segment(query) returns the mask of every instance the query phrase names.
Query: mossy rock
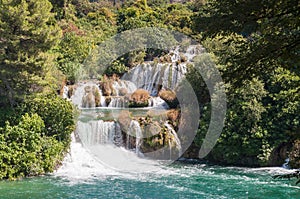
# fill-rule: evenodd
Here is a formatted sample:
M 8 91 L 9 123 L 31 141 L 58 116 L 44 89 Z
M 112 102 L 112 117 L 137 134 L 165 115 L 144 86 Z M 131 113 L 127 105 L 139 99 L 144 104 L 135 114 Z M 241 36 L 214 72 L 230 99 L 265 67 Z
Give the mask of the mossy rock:
M 129 98 L 129 107 L 147 107 L 149 104 L 148 100 L 150 97 L 150 96 L 149 92 L 143 89 L 137 89 L 134 93 L 133 92 Z
M 298 140 L 300 139 L 296 140 L 293 144 L 291 151 L 289 154 L 289 160 L 290 158 L 289 166 L 292 168 L 300 168 L 300 140 Z
M 161 90 L 158 95 L 161 98 L 167 103 L 170 108 L 176 108 L 179 104 L 177 97 L 176 98 L 176 93 L 174 91 L 170 90 Z

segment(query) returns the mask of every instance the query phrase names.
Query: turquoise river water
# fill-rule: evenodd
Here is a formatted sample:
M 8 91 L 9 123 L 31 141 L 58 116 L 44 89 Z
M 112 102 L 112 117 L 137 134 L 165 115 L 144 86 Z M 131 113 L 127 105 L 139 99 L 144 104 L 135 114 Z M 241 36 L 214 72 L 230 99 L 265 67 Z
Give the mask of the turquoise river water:
M 111 173 L 86 176 L 75 176 L 71 174 L 67 176 L 55 174 L 11 182 L 0 181 L 0 198 L 6 198 L 10 199 L 17 198 L 136 198 L 216 198 L 264 198 L 269 199 L 274 198 L 300 198 L 300 186 L 295 185 L 295 180 L 281 180 L 273 179 L 271 176 L 277 173 L 287 172 L 280 168 L 261 168 L 257 169 L 247 168 L 231 167 L 209 166 L 205 164 L 180 164 L 167 165 L 162 169 L 155 172 L 135 174 L 117 173 Z

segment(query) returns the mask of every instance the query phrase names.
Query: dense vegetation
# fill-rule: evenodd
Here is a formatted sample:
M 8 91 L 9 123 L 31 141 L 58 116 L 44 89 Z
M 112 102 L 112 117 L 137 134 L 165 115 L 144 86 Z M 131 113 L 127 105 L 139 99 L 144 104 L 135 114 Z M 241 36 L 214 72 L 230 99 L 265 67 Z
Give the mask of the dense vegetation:
M 115 1 L 61 0 L 57 1 L 51 0 L 2 0 L 0 6 L 0 109 L 0 179 L 11 179 L 54 171 L 67 151 L 70 143 L 70 135 L 74 128 L 73 109 L 70 103 L 56 96 L 57 92 L 66 81 L 70 85 L 81 75 L 89 75 L 83 73 L 87 59 L 93 59 L 93 52 L 102 41 L 122 31 L 143 27 L 160 27 L 178 31 L 194 38 L 205 47 L 211 59 L 216 63 L 226 84 L 228 111 L 224 129 L 216 146 L 207 158 L 212 161 L 227 164 L 254 166 L 263 165 L 277 165 L 282 163 L 284 158 L 289 156 L 294 167 L 300 167 L 299 146 L 300 132 L 300 83 L 299 54 L 300 34 L 299 5 L 297 1 L 289 0 L 265 1 L 234 1 L 230 0 L 218 1 L 213 0 L 176 3 L 160 0 Z M 210 102 L 208 93 L 201 77 L 195 70 L 191 69 L 187 76 L 198 97 L 202 112 L 198 134 L 194 143 L 200 146 L 208 124 L 210 115 Z M 135 64 L 161 55 L 162 51 L 150 49 L 128 53 L 114 62 L 105 71 L 108 75 L 124 73 Z M 287 155 L 280 152 L 287 151 Z
M 211 153 L 209 158 L 217 162 L 250 166 L 267 165 L 278 165 L 284 162 L 284 158 L 289 157 L 294 167 L 299 167 L 299 155 L 299 149 L 290 148 L 300 136 L 299 128 L 300 98 L 300 76 L 299 54 L 300 50 L 299 25 L 299 3 L 290 0 L 282 1 L 209 1 L 205 6 L 201 7 L 195 19 L 194 30 L 200 32 L 203 39 L 203 44 L 212 55 L 226 83 L 228 103 L 228 108 L 225 126 L 217 145 Z M 200 134 L 206 131 L 200 130 Z

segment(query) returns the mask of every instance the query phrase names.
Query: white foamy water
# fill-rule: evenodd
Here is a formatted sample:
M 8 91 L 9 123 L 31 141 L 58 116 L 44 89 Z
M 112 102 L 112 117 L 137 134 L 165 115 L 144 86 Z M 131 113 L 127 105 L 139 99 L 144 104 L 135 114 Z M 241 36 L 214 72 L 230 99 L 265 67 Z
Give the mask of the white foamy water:
M 136 152 L 129 151 L 122 147 L 118 147 L 108 144 L 97 145 L 87 146 L 83 146 L 82 143 L 76 141 L 74 134 L 72 134 L 72 140 L 70 149 L 70 153 L 66 156 L 61 167 L 54 173 L 54 176 L 63 178 L 67 180 L 72 183 L 79 183 L 88 181 L 94 179 L 99 179 L 106 178 L 110 176 L 117 176 L 120 178 L 135 179 L 139 175 L 143 175 L 148 173 L 159 172 L 162 174 L 167 174 L 163 169 L 163 165 L 158 162 L 141 158 L 137 156 Z M 173 172 L 166 172 L 170 174 Z
M 113 175 L 117 175 L 119 174 L 115 171 L 101 164 L 89 150 L 83 147 L 81 143 L 76 141 L 74 134 L 72 134 L 72 140 L 70 149 L 70 153 L 66 156 L 63 162 L 63 165 L 53 174 L 56 176 L 63 177 L 72 180 L 85 180 L 90 179 L 95 177 Z

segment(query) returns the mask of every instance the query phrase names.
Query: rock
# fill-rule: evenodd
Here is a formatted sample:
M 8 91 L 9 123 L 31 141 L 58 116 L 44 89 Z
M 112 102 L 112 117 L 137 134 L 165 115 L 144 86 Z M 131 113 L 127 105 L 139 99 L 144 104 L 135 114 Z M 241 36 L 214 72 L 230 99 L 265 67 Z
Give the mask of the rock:
M 167 118 L 170 122 L 176 131 L 178 130 L 179 121 L 181 116 L 180 114 L 180 110 L 176 109 L 170 109 L 172 110 L 168 110 L 167 113 Z
M 133 92 L 129 98 L 129 107 L 147 107 L 149 102 L 148 103 L 148 98 L 149 100 L 150 96 L 149 92 L 143 89 L 137 89 L 134 93 Z
M 96 107 L 100 107 L 101 105 L 101 96 L 99 90 L 96 86 L 93 86 L 92 91 L 94 95 L 95 99 L 95 105 Z
M 106 106 L 107 105 L 109 105 L 112 99 L 110 96 L 106 96 L 105 99 Z
M 77 87 L 77 85 L 68 85 L 68 97 L 71 98 L 71 95 L 72 97 Z
M 122 110 L 124 111 L 121 111 L 118 117 L 118 121 L 123 132 L 127 133 L 128 130 L 131 122 L 132 121 L 130 112 L 126 110 Z
M 89 92 L 83 96 L 82 101 L 82 107 L 86 108 L 90 108 L 95 107 L 95 97 L 92 92 Z
M 96 86 L 86 86 L 84 89 L 85 93 L 83 97 L 82 98 L 82 107 L 87 108 L 97 107 L 101 106 L 101 98 L 99 90 Z
M 103 82 L 99 85 L 101 85 L 101 89 L 104 96 L 111 96 L 112 92 L 112 87 L 111 89 L 112 85 L 111 87 L 110 82 L 106 81 L 108 82 Z
M 143 129 L 144 129 L 144 137 L 151 137 L 156 135 L 159 134 L 159 133 L 162 129 L 159 124 L 158 122 L 154 122 L 152 123 L 146 124 Z
M 182 53 L 180 53 L 180 62 L 186 62 L 187 61 L 187 57 Z
M 121 88 L 119 91 L 119 96 L 123 96 L 127 95 L 128 91 L 126 88 Z
M 180 118 L 180 110 L 176 109 L 170 109 L 172 110 L 168 110 L 167 113 L 167 117 L 170 121 L 175 122 L 179 120 Z
M 161 98 L 167 103 L 170 108 L 176 108 L 179 104 L 177 97 L 176 98 L 176 93 L 174 91 L 170 90 L 161 90 L 158 95 Z
M 106 80 L 100 83 L 100 89 L 102 90 L 103 96 L 116 96 L 116 92 L 114 88 L 113 87 L 113 81 L 111 80 Z
M 288 142 L 286 142 L 279 144 L 277 147 L 272 150 L 271 154 L 269 159 L 268 166 L 280 166 L 284 164 L 286 159 L 288 158 L 288 153 L 290 150 L 292 146 L 292 143 Z
M 300 141 L 299 139 L 295 141 L 294 142 L 292 148 L 289 154 L 289 166 L 292 168 L 300 168 Z

